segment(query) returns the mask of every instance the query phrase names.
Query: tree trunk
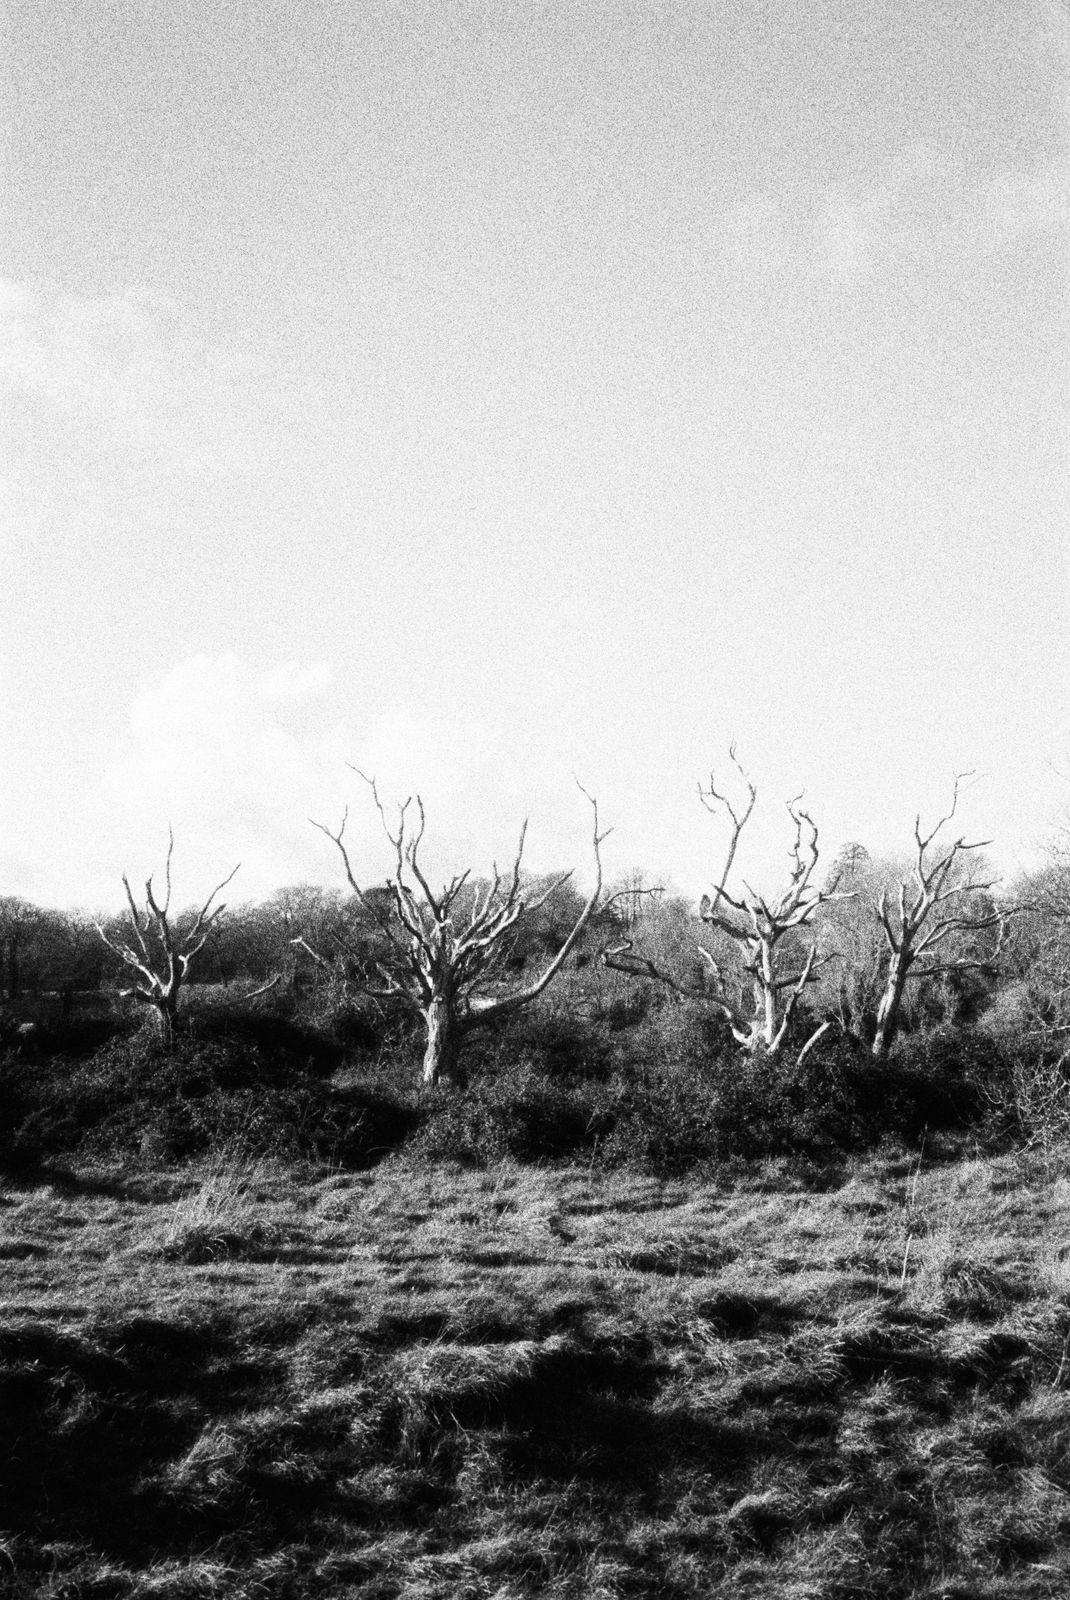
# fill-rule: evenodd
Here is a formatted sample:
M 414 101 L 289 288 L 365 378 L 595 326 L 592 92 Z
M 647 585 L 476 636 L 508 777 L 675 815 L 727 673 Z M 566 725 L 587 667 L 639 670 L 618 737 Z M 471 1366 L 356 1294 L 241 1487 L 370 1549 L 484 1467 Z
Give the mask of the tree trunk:
M 909 962 L 905 962 L 901 953 L 895 957 L 878 1007 L 876 1029 L 871 1049 L 872 1056 L 878 1060 L 884 1060 L 888 1055 L 898 1030 L 901 1005 L 909 973 Z
M 763 1018 L 762 1041 L 769 1052 L 773 1049 L 778 1030 L 776 978 L 772 950 L 771 946 L 763 940 L 761 947 L 761 1001 L 764 1014 Z
M 423 1066 L 423 1084 L 432 1088 L 443 1082 L 463 1087 L 463 1078 L 459 1063 L 459 1050 L 462 1030 L 456 1016 L 453 1004 L 448 996 L 435 995 L 429 1003 L 424 1014 L 427 1036 Z
M 159 1002 L 150 1002 L 150 1022 L 154 1041 L 161 1050 L 170 1051 L 173 1041 L 173 1029 L 175 1010 L 175 1004 L 166 1000 Z

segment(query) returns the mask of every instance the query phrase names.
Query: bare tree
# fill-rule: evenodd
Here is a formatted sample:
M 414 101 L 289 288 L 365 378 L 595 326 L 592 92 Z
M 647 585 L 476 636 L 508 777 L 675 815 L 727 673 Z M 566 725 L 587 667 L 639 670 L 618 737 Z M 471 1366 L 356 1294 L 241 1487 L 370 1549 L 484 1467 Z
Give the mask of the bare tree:
M 889 907 L 887 891 L 880 893 L 875 906 L 887 947 L 888 966 L 878 1007 L 872 1054 L 881 1061 L 887 1057 L 898 1031 L 907 982 L 923 978 L 988 968 L 997 960 L 1003 945 L 1008 913 L 993 907 L 988 897 L 995 880 L 978 881 L 969 869 L 976 857 L 972 854 L 984 848 L 989 841 L 967 842 L 962 836 L 945 848 L 934 845 L 938 834 L 955 816 L 963 781 L 969 774 L 955 776 L 950 810 L 923 836 L 919 813 L 914 828 L 916 855 L 910 878 L 900 884 L 895 907 Z M 949 939 L 980 934 L 991 929 L 997 930 L 993 946 L 985 951 L 948 949 Z
M 591 797 L 595 883 L 568 935 L 538 977 L 524 986 L 503 990 L 501 986 L 511 946 L 509 935 L 521 918 L 543 906 L 572 875 L 564 873 L 531 898 L 525 890 L 521 871 L 527 824 L 522 826 L 512 868 L 503 874 L 494 865 L 491 877 L 482 885 L 471 886 L 469 870 L 455 876 L 438 893 L 432 888 L 419 856 L 425 830 L 425 811 L 419 795 L 400 804 L 396 824 L 391 827 L 374 780 L 358 772 L 367 784 L 394 854 L 388 911 L 377 892 L 363 889 L 355 878 L 344 837 L 348 810 L 337 832 L 314 823 L 339 849 L 349 887 L 383 934 L 385 945 L 364 982 L 365 992 L 380 998 L 397 997 L 420 1016 L 426 1034 L 422 1081 L 430 1087 L 444 1082 L 460 1085 L 464 1079 L 460 1056 L 462 1040 L 471 1029 L 532 1003 L 557 976 L 594 913 L 602 890 L 601 842 L 597 802 Z
M 712 774 L 707 788 L 699 787 L 699 798 L 712 815 L 727 815 L 732 829 L 722 871 L 712 894 L 701 897 L 699 917 L 728 940 L 740 961 L 735 982 L 715 953 L 702 944 L 696 946 L 708 969 L 705 987 L 679 981 L 634 951 L 631 939 L 603 952 L 603 962 L 612 969 L 667 983 L 680 994 L 706 1000 L 725 1016 L 738 1043 L 746 1049 L 776 1052 L 785 1040 L 803 992 L 814 979 L 823 960 L 812 941 L 804 953 L 798 935 L 811 924 L 821 905 L 840 896 L 836 878 L 820 889 L 812 882 L 818 861 L 818 828 L 796 798 L 786 806 L 794 827 L 790 880 L 780 895 L 764 897 L 744 883 L 739 893 L 729 892 L 728 884 L 741 836 L 757 802 L 757 789 L 739 764 L 733 744 L 729 755 L 746 786 L 747 799 L 739 809 L 716 788 Z
M 849 843 L 840 850 L 829 872 L 841 890 L 853 891 L 822 907 L 814 926 L 820 954 L 829 958 L 812 991 L 812 1003 L 826 1015 L 833 1015 L 840 1030 L 869 1048 L 875 1030 L 877 1009 L 884 984 L 887 961 L 886 941 L 874 907 L 882 890 L 897 887 L 909 863 L 873 855 L 859 843 Z
M 126 873 L 122 878 L 127 900 L 132 936 L 129 942 L 107 932 L 99 922 L 96 926 L 102 940 L 135 974 L 132 994 L 152 1008 L 160 1042 L 170 1045 L 180 989 L 189 981 L 191 966 L 226 906 L 221 903 L 212 910 L 212 903 L 238 872 L 238 865 L 212 891 L 188 928 L 178 931 L 169 916 L 172 895 L 171 866 L 174 843 L 173 832 L 170 828 L 165 871 L 165 897 L 162 905 L 156 900 L 151 876 L 145 883 L 145 910 L 137 909 Z

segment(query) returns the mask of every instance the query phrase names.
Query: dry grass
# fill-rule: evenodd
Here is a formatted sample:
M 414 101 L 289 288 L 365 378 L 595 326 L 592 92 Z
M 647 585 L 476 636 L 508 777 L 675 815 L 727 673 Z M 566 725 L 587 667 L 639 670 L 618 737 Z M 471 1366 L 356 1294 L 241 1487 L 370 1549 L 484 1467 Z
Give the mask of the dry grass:
M 477 1173 L 388 1162 L 368 1174 L 289 1169 L 231 1154 L 197 1168 L 129 1179 L 99 1170 L 8 1189 L 0 1204 L 0 1406 L 7 1422 L 0 1494 L 0 1590 L 16 1597 L 414 1597 L 699 1597 L 1041 1597 L 1070 1593 L 1070 1185 L 1054 1152 L 926 1167 L 910 1157 L 861 1161 L 836 1190 L 791 1190 L 775 1167 L 733 1185 L 509 1165 Z

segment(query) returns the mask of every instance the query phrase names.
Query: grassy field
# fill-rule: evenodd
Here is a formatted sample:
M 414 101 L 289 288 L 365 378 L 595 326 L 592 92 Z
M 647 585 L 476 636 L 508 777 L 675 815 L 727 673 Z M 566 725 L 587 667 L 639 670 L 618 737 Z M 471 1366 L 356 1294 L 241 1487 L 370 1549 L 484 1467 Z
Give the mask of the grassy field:
M 389 1160 L 369 1173 L 284 1168 L 229 1153 L 193 1167 L 133 1175 L 88 1168 L 7 1185 L 0 1208 L 0 1414 L 3 1418 L 0 1590 L 13 1596 L 369 1596 L 793 1596 L 1063 1596 L 1070 1592 L 1070 1182 L 1058 1160 L 1023 1156 L 926 1162 L 908 1154 L 859 1160 L 839 1188 L 806 1193 L 772 1165 L 730 1185 L 506 1164 L 481 1172 Z

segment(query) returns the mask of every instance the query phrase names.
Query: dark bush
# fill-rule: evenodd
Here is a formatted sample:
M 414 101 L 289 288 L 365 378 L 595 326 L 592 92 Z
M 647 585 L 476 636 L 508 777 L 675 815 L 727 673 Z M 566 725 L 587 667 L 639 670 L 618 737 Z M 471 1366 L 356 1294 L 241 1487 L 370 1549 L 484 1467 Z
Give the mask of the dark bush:
M 738 1159 L 794 1155 L 822 1161 L 892 1136 L 915 1139 L 923 1132 L 995 1125 L 994 1106 L 1010 1104 L 1014 1065 L 991 1034 L 949 1027 L 902 1037 L 890 1061 L 878 1065 L 862 1046 L 832 1030 L 798 1062 L 813 1021 L 800 1017 L 797 1034 L 778 1055 L 740 1052 L 722 1018 L 701 1004 L 650 1004 L 640 1020 L 620 1028 L 544 1004 L 469 1035 L 465 1048 L 470 1088 L 427 1095 L 418 1084 L 419 1030 L 398 1014 L 345 1002 L 321 1026 L 263 1005 L 243 1011 L 203 1002 L 179 1025 L 171 1051 L 161 1052 L 147 1032 L 116 1034 L 90 1056 L 10 1049 L 0 1061 L 0 1160 L 11 1167 L 76 1152 L 125 1159 L 179 1160 L 234 1141 L 253 1153 L 324 1157 L 353 1166 L 368 1165 L 404 1142 L 418 1155 L 469 1162 L 581 1160 L 671 1174 Z
M 564 1160 L 591 1152 L 611 1123 L 606 1090 L 596 1079 L 570 1080 L 549 1076 L 523 1059 L 495 1073 L 483 1073 L 464 1094 L 445 1092 L 428 1107 L 425 1121 L 412 1142 L 413 1150 L 427 1156 L 480 1165 L 507 1157 L 529 1162 Z
M 600 1157 L 605 1165 L 631 1165 L 658 1175 L 674 1175 L 710 1163 L 722 1153 L 716 1101 L 709 1069 L 679 1064 L 666 1070 L 649 1070 L 622 1085 L 613 1104 L 606 1107 L 604 1136 L 600 1145 Z
M 186 1042 L 194 1047 L 221 1048 L 238 1073 L 248 1075 L 243 1063 L 254 1073 L 286 1073 L 296 1069 L 320 1076 L 330 1076 L 342 1062 L 343 1050 L 338 1040 L 291 1017 L 261 1004 L 244 1009 L 233 1004 L 208 1007 L 202 1003 L 193 1014 L 180 1019 L 176 1029 L 176 1046 Z
M 250 1153 L 273 1153 L 296 1158 L 318 1156 L 358 1166 L 368 1165 L 408 1136 L 416 1116 L 404 1094 L 393 1094 L 383 1084 L 353 1084 L 339 1091 L 323 1079 L 323 1060 L 294 1046 L 294 1040 L 266 1027 L 241 1029 L 207 1038 L 180 1034 L 169 1052 L 154 1048 L 144 1035 L 117 1040 L 85 1061 L 57 1057 L 29 1072 L 21 1062 L 5 1070 L 6 1104 L 12 1108 L 0 1136 L 7 1163 L 28 1164 L 77 1150 L 97 1157 L 181 1160 L 220 1145 L 238 1143 Z
M 652 1016 L 632 1035 L 633 1050 L 610 1066 L 606 1053 L 595 1057 L 596 1074 L 582 1073 L 583 1055 L 572 1056 L 566 1073 L 551 1051 L 509 1054 L 510 1035 L 500 1033 L 482 1053 L 467 1093 L 445 1093 L 433 1103 L 412 1147 L 423 1155 L 481 1163 L 509 1156 L 523 1161 L 593 1159 L 604 1165 L 630 1164 L 660 1174 L 674 1174 L 726 1161 L 774 1156 L 799 1156 L 823 1161 L 893 1136 L 915 1138 L 923 1131 L 962 1127 L 977 1115 L 980 1101 L 974 1074 L 993 1071 L 991 1048 L 982 1058 L 982 1040 L 959 1044 L 952 1060 L 950 1042 L 934 1034 L 891 1064 L 877 1064 L 859 1042 L 833 1031 L 798 1060 L 812 1023 L 800 1027 L 799 1038 L 777 1054 L 735 1048 L 718 1018 L 698 1008 L 674 1007 Z
M 795 1046 L 772 1056 L 760 1049 L 717 1064 L 715 1091 L 722 1153 L 733 1157 L 798 1154 L 820 1157 L 861 1146 L 879 1136 L 880 1110 L 865 1052 L 852 1041 L 839 1034 L 825 1037 L 800 1063 Z
M 936 1129 L 964 1128 L 980 1122 L 1011 1080 L 1013 1066 L 997 1039 L 980 1028 L 960 1028 L 947 1025 L 933 1030 L 902 1036 L 883 1070 L 886 1113 L 896 1132 L 913 1137 L 925 1127 Z
M 466 1067 L 471 1080 L 506 1076 L 519 1065 L 550 1078 L 579 1077 L 603 1080 L 611 1073 L 614 1061 L 614 1046 L 605 1029 L 588 1018 L 548 1006 L 535 1005 L 505 1018 L 497 1024 L 478 1028 L 469 1034 L 463 1047 Z
M 410 1142 L 410 1152 L 421 1159 L 453 1161 L 466 1166 L 482 1166 L 504 1159 L 509 1153 L 504 1122 L 499 1105 L 490 1097 L 471 1092 L 459 1094 L 447 1089 L 438 1092 L 433 1103 L 426 1108 L 425 1118 Z
M 651 1005 L 633 1035 L 629 1044 L 637 1062 L 665 1071 L 683 1069 L 698 1072 L 709 1071 L 719 1059 L 735 1057 L 738 1049 L 727 1020 L 711 1007 L 697 1002 L 681 1002 L 671 999 L 668 1004 Z

